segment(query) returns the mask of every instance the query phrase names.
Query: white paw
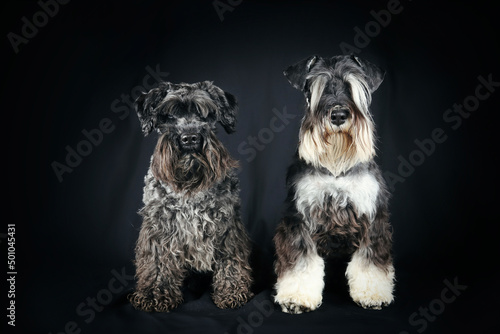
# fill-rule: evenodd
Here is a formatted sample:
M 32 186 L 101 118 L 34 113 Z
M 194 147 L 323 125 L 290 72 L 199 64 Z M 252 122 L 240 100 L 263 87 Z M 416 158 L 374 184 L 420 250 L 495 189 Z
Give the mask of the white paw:
M 367 263 L 356 257 L 356 253 L 348 266 L 346 272 L 350 291 L 350 295 L 353 301 L 364 308 L 376 309 L 378 310 L 385 306 L 389 305 L 394 299 L 393 295 L 394 281 L 394 269 L 392 265 L 389 266 L 387 271 L 383 270 L 372 263 Z
M 373 289 L 358 290 L 351 288 L 350 290 L 350 294 L 354 302 L 366 309 L 370 309 L 379 310 L 384 306 L 389 305 L 393 300 L 392 293 L 387 293 L 384 291 L 377 291 Z
M 313 255 L 299 260 L 293 269 L 285 273 L 279 278 L 275 288 L 277 293 L 274 298 L 276 303 L 280 305 L 283 312 L 294 314 L 298 314 L 315 310 L 322 304 L 322 293 L 324 286 L 324 262 L 322 258 L 317 255 Z
M 299 314 L 304 312 L 308 312 L 312 311 L 316 309 L 321 305 L 322 301 L 322 295 L 316 296 L 305 295 L 298 293 L 294 295 L 285 295 L 275 296 L 275 302 L 279 304 L 283 312 L 293 314 Z

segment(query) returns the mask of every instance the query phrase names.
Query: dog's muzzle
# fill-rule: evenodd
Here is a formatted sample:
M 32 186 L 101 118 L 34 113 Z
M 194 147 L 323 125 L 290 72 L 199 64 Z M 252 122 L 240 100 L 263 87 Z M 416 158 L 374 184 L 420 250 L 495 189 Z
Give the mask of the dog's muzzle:
M 334 107 L 333 106 L 331 113 L 331 120 L 333 124 L 339 126 L 345 123 L 349 117 L 349 109 L 343 106 L 338 105 Z
M 201 144 L 202 138 L 200 134 L 191 132 L 189 133 L 185 133 L 180 136 L 180 144 L 183 149 L 190 150 L 194 150 L 199 148 Z

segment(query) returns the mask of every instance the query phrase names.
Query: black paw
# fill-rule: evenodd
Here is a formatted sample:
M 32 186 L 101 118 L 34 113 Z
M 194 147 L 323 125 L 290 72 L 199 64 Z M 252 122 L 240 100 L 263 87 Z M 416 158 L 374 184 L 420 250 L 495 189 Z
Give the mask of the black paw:
M 243 292 L 236 294 L 232 293 L 231 295 L 219 293 L 212 296 L 213 300 L 217 307 L 224 309 L 233 309 L 238 308 L 246 304 L 254 295 L 252 292 Z

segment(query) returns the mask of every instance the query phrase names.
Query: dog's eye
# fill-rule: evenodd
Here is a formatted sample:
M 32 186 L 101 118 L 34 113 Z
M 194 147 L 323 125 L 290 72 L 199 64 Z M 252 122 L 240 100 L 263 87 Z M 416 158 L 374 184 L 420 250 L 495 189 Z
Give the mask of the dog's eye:
M 161 114 L 159 117 L 161 122 L 166 123 L 164 122 L 172 121 L 176 118 L 171 114 Z

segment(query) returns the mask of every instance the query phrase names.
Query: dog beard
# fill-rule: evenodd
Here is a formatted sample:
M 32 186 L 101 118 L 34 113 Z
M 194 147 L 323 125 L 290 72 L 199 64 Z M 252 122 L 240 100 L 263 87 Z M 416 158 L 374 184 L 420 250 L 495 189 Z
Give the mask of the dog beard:
M 358 163 L 367 161 L 373 158 L 375 154 L 373 131 L 373 123 L 363 118 L 357 110 L 351 106 L 352 119 L 345 124 L 339 127 L 335 127 L 331 124 L 330 117 L 324 118 L 314 117 L 311 112 L 304 119 L 300 130 L 298 151 L 300 157 L 314 166 L 327 168 L 335 177 L 347 171 Z
M 156 179 L 160 180 L 170 185 L 176 192 L 180 192 L 184 191 L 188 194 L 193 194 L 208 188 L 213 184 L 221 180 L 234 168 L 238 166 L 237 161 L 232 159 L 229 153 L 218 139 L 211 133 L 204 139 L 202 148 L 198 151 L 193 151 L 183 152 L 166 133 L 160 137 L 155 149 L 151 165 L 152 172 Z

